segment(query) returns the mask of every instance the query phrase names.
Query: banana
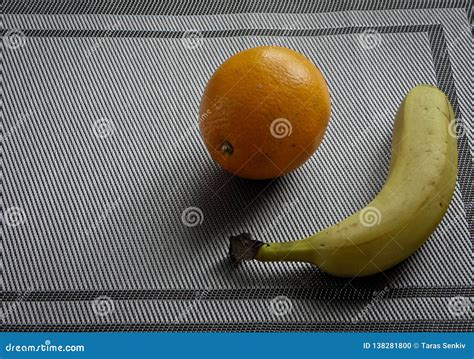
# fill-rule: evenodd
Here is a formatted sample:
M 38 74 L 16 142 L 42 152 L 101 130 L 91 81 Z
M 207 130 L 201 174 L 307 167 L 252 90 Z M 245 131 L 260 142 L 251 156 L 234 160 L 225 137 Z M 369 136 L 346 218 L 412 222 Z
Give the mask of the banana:
M 392 152 L 389 171 L 385 184 L 373 200 L 364 208 L 339 223 L 303 239 L 280 243 L 264 243 L 253 239 L 246 233 L 231 237 L 230 246 L 230 256 L 236 262 L 253 259 L 261 261 L 294 261 L 311 263 L 330 274 L 342 277 L 366 276 L 383 271 L 401 262 L 418 249 L 436 228 L 446 211 L 454 191 L 457 172 L 457 144 L 455 136 L 450 135 L 448 129 L 454 119 L 453 110 L 446 96 L 434 86 L 422 84 L 415 87 L 406 95 L 396 114 L 392 140 Z

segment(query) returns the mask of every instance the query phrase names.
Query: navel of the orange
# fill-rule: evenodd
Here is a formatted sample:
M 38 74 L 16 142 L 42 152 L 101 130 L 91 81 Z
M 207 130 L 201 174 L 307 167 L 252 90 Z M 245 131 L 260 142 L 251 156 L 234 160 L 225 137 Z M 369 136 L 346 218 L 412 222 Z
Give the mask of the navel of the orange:
M 314 153 L 321 141 L 328 123 L 330 112 L 330 97 L 327 85 L 321 73 L 315 65 L 302 55 L 287 48 L 271 46 L 264 46 L 245 50 L 236 54 L 227 60 L 217 69 L 208 82 L 201 100 L 199 121 L 200 129 L 204 142 L 212 158 L 226 170 L 241 177 L 253 179 L 266 179 L 281 176 L 299 167 Z

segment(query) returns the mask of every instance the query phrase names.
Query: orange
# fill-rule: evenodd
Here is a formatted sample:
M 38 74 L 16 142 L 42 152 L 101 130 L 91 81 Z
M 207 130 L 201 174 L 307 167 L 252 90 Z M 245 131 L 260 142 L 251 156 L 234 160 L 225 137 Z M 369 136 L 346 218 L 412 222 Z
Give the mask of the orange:
M 330 95 L 325 79 L 317 67 L 301 54 L 287 48 L 271 46 L 263 46 L 245 50 L 234 55 L 228 59 L 217 69 L 208 82 L 201 100 L 199 124 L 202 137 L 211 157 L 230 173 L 249 179 L 267 179 L 277 177 L 293 171 L 304 163 L 315 151 L 322 140 L 330 116 Z

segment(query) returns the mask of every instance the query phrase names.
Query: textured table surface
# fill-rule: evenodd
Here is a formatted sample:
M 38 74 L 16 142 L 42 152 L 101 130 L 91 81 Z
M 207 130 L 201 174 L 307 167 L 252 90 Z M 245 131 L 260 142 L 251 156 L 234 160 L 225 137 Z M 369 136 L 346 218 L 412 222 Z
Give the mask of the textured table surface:
M 94 5 L 5 1 L 2 23 L 2 198 L 2 330 L 373 330 L 472 330 L 473 296 L 473 163 L 474 145 L 472 89 L 472 33 L 468 1 L 444 1 L 320 2 L 304 1 L 291 5 L 281 1 L 263 4 L 247 1 L 201 2 L 98 2 Z M 387 173 L 394 113 L 408 89 L 419 83 L 433 83 L 447 93 L 455 109 L 460 164 L 457 185 L 448 213 L 428 241 L 411 258 L 387 272 L 366 279 L 336 279 L 309 265 L 247 262 L 235 269 L 227 260 L 228 236 L 247 230 L 263 241 L 282 241 L 303 237 L 335 223 L 364 206 L 380 189 Z M 231 177 L 212 162 L 201 141 L 197 126 L 199 100 L 208 78 L 222 61 L 242 49 L 263 44 L 285 46 L 301 52 L 319 66 L 328 81 L 332 98 L 332 117 L 324 140 L 316 154 L 297 171 L 277 180 L 258 182 Z

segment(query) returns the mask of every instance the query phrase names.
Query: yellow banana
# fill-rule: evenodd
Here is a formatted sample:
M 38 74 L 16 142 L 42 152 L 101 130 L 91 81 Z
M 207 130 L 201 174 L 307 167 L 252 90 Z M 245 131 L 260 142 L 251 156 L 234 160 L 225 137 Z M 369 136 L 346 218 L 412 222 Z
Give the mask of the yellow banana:
M 231 258 L 235 261 L 254 259 L 261 261 L 298 261 L 312 263 L 326 272 L 336 276 L 349 277 L 370 275 L 387 269 L 401 262 L 419 248 L 434 230 L 441 220 L 446 211 L 454 191 L 457 172 L 457 146 L 456 139 L 448 129 L 454 119 L 453 111 L 447 97 L 435 87 L 430 85 L 418 85 L 407 94 L 400 106 L 396 115 L 392 141 L 392 153 L 389 172 L 386 182 L 376 197 L 364 208 L 337 224 L 304 239 L 280 243 L 265 243 L 251 239 L 250 235 L 245 233 L 231 238 L 230 249 Z

